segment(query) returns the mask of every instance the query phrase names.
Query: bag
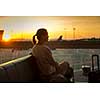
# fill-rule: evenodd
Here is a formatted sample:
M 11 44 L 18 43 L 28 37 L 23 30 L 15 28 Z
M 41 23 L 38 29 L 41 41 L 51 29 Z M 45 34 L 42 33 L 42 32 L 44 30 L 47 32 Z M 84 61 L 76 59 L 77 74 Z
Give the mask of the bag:
M 100 83 L 100 74 L 99 61 L 99 55 L 92 55 L 92 70 L 93 71 L 89 72 L 88 77 L 88 82 L 91 83 Z M 94 58 L 96 58 L 97 64 L 98 69 L 95 69 L 96 66 L 94 64 Z

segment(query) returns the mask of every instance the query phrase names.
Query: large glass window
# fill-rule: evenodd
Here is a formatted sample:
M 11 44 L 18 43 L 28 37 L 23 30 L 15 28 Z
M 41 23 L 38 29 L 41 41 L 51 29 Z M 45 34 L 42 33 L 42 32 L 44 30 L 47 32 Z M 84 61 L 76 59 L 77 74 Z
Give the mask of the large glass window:
M 53 55 L 54 59 L 58 62 L 60 62 L 64 60 L 64 61 L 68 61 L 70 63 L 71 67 L 75 68 L 74 69 L 74 71 L 80 70 L 82 67 L 82 65 L 91 66 L 92 66 L 92 58 L 91 58 L 93 54 L 97 54 L 100 55 L 100 49 L 55 49 L 57 50 L 52 50 Z

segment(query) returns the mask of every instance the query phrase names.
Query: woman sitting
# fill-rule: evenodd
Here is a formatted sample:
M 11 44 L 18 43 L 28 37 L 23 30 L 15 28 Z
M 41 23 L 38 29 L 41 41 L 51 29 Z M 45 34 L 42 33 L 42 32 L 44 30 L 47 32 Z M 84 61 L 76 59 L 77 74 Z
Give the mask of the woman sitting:
M 53 59 L 52 54 L 50 49 L 46 44 L 48 41 L 48 36 L 49 38 L 47 30 L 43 28 L 40 29 L 38 29 L 36 34 L 33 37 L 33 45 L 34 43 L 32 50 L 32 55 L 35 56 L 35 57 L 37 61 L 38 67 L 40 74 L 40 76 L 39 74 L 41 80 L 44 82 L 70 82 L 70 78 L 73 77 L 73 69 L 70 67 L 68 62 L 63 62 L 59 64 Z M 37 37 L 38 43 L 36 43 L 35 37 Z

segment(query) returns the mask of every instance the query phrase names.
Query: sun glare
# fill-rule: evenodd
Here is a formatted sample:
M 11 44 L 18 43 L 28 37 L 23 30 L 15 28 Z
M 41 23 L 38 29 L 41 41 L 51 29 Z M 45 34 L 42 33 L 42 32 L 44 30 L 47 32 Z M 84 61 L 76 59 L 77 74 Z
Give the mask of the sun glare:
M 5 41 L 9 41 L 10 39 L 10 35 L 8 34 L 4 34 L 3 39 Z

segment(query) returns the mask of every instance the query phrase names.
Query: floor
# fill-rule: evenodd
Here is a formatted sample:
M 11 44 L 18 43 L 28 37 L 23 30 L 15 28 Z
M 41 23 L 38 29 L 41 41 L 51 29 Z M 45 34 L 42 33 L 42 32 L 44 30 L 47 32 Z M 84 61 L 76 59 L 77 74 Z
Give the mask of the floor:
M 74 72 L 74 79 L 75 83 L 88 83 L 88 76 L 83 75 L 83 73 L 81 69 L 80 71 Z

